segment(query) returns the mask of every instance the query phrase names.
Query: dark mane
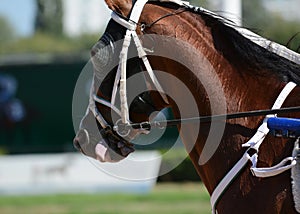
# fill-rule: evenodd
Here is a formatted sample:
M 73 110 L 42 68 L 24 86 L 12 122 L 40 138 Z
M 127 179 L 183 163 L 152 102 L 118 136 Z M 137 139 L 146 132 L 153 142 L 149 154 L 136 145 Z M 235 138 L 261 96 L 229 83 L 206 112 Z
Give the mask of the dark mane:
M 267 75 L 260 71 L 265 70 L 271 72 L 278 76 L 285 82 L 292 81 L 300 85 L 300 65 L 295 63 L 276 54 L 256 44 L 242 35 L 233 28 L 228 25 L 228 21 L 222 17 L 217 17 L 202 10 L 198 8 L 193 8 L 192 12 L 199 14 L 205 22 L 207 26 L 211 28 L 212 35 L 214 39 L 214 44 L 217 50 L 221 52 L 229 61 L 237 67 L 243 72 L 246 70 L 250 71 L 254 75 Z

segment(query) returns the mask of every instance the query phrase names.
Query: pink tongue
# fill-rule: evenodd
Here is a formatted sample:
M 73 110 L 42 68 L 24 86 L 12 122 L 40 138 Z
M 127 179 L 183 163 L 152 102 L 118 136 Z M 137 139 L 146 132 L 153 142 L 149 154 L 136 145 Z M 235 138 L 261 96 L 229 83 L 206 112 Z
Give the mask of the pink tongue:
M 106 147 L 100 143 L 98 143 L 95 148 L 95 152 L 97 157 L 97 161 L 98 159 L 100 162 L 104 162 L 108 161 L 107 158 L 107 149 L 108 151 L 107 147 Z

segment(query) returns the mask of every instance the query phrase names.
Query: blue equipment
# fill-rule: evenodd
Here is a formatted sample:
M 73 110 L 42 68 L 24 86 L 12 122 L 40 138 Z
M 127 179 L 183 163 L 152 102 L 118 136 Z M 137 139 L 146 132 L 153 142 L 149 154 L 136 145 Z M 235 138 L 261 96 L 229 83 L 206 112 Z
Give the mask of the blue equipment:
M 269 118 L 267 122 L 268 128 L 270 129 L 270 133 L 277 137 L 292 138 L 299 138 L 300 136 L 300 119 L 292 118 L 279 118 L 275 117 L 273 118 Z

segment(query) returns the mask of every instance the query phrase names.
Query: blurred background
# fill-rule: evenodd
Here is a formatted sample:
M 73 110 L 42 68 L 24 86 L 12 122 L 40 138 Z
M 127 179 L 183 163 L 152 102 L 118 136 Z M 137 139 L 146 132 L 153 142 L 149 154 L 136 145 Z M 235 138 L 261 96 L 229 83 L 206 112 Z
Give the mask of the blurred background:
M 19 100 L 11 108 L 19 106 L 19 113 L 21 118 L 11 118 L 11 123 L 4 124 L 1 117 L 0 148 L 1 152 L 10 154 L 40 152 L 64 152 L 73 150 L 71 141 L 74 134 L 71 117 L 71 103 L 74 87 L 79 74 L 89 59 L 89 51 L 93 45 L 100 37 L 109 18 L 109 11 L 101 0 L 0 0 L 0 73 L 14 79 L 10 90 L 11 98 Z M 251 1 L 243 1 L 242 8 L 242 19 L 243 25 L 250 28 L 263 36 L 288 46 L 295 50 L 299 47 L 299 36 L 289 43 L 291 38 L 299 32 L 300 15 L 297 10 L 300 6 L 300 2 L 296 0 L 253 0 Z M 222 0 L 194 0 L 191 4 L 200 5 L 215 11 L 222 11 Z
M 16 155 L 42 154 L 47 158 L 52 158 L 45 155 L 57 154 L 75 154 L 72 142 L 74 135 L 74 130 L 72 122 L 72 98 L 77 79 L 89 60 L 89 50 L 101 36 L 110 17 L 110 12 L 102 0 L 0 0 L 0 7 L 0 154 L 6 158 L 10 155 L 17 157 L 25 157 Z M 242 25 L 269 39 L 287 46 L 295 51 L 299 51 L 300 41 L 300 15 L 299 11 L 300 5 L 300 0 L 191 0 L 191 4 L 206 8 L 226 16 L 238 16 L 237 23 Z M 184 151 L 181 147 L 174 155 L 162 160 L 161 168 L 177 159 L 185 159 L 182 163 L 169 173 L 158 178 L 159 183 L 168 182 L 175 182 L 200 181 Z M 195 196 L 196 201 L 203 196 L 195 194 L 193 186 L 185 186 L 184 188 L 191 191 L 191 197 Z M 163 151 L 168 148 L 165 144 L 157 144 L 153 149 Z M 0 168 L 0 186 L 7 185 L 1 177 L 6 172 Z M 162 190 L 167 195 L 172 193 L 169 186 Z M 205 197 L 204 201 L 208 201 L 207 192 Z M 197 188 L 203 188 L 199 183 Z M 168 134 L 172 136 L 172 129 Z M 64 160 L 70 161 L 67 156 Z M 209 205 L 203 205 L 208 209 Z

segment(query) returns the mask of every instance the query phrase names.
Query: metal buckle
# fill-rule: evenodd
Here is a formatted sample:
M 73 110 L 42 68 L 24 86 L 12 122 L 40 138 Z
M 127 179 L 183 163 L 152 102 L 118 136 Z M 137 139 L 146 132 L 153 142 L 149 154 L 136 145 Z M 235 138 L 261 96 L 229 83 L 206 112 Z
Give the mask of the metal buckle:
M 140 128 L 141 130 L 150 131 L 151 130 L 151 126 L 150 122 L 147 121 L 145 122 L 140 123 Z
M 124 124 L 122 121 L 122 119 L 119 119 L 116 123 L 114 127 L 113 128 L 114 131 L 120 136 L 124 138 L 128 136 L 129 136 L 130 132 L 131 132 L 131 128 L 128 124 Z

